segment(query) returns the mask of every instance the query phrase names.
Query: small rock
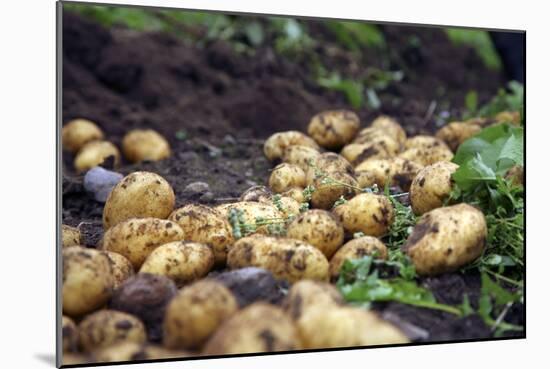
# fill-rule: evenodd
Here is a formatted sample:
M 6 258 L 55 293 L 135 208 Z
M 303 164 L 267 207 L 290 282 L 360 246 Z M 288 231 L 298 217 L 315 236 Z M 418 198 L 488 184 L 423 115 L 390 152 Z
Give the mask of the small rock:
M 94 167 L 85 174 L 83 183 L 85 190 L 93 194 L 96 201 L 104 203 L 114 186 L 123 178 L 122 174 L 105 169 L 101 167 Z
M 214 194 L 212 192 L 208 191 L 201 195 L 199 199 L 201 201 L 199 202 L 207 203 L 212 202 L 214 198 Z

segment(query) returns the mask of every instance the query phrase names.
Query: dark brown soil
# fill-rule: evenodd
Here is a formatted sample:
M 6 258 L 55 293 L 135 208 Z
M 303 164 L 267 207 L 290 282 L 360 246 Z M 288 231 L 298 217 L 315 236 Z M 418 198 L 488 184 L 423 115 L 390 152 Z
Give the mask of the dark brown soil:
M 63 122 L 78 117 L 90 118 L 101 126 L 109 140 L 119 144 L 124 133 L 133 128 L 144 127 L 156 129 L 168 138 L 173 148 L 173 157 L 160 162 L 131 165 L 125 163 L 117 170 L 124 174 L 140 169 L 158 173 L 173 185 L 179 205 L 192 201 L 213 204 L 230 201 L 252 185 L 265 183 L 272 165 L 262 155 L 262 140 L 275 131 L 294 129 L 304 130 L 312 115 L 324 109 L 349 107 L 344 95 L 320 88 L 312 79 L 307 64 L 299 61 L 293 62 L 278 55 L 270 48 L 259 49 L 253 57 L 236 53 L 225 42 L 216 42 L 200 48 L 183 43 L 173 36 L 162 33 L 140 33 L 120 28 L 108 30 L 90 21 L 70 13 L 64 13 L 63 21 Z M 492 96 L 503 82 L 503 77 L 486 69 L 473 50 L 451 45 L 441 30 L 409 27 L 383 26 L 390 53 L 383 56 L 367 51 L 360 55 L 360 63 L 405 71 L 405 80 L 391 85 L 381 96 L 383 107 L 379 112 L 363 108 L 358 112 L 364 123 L 381 112 L 396 116 L 410 134 L 435 131 L 434 115 L 427 114 L 430 104 L 435 101 L 439 109 L 461 109 L 465 93 L 472 89 L 476 90 L 482 102 Z M 491 337 L 490 329 L 478 317 L 458 319 L 445 313 L 392 303 L 378 306 L 379 310 L 429 333 L 421 341 L 453 340 Z M 83 191 L 82 180 L 72 169 L 72 155 L 63 152 L 63 222 L 72 225 L 81 224 L 86 245 L 95 246 L 102 236 L 101 218 L 103 206 Z M 440 302 L 460 304 L 464 293 L 470 295 L 470 301 L 476 301 L 479 294 L 479 276 L 457 273 L 424 280 Z M 315 51 L 325 58 L 327 66 L 349 76 L 362 71 L 354 57 L 342 51 L 339 57 L 328 56 L 326 45 Z M 187 185 L 198 181 L 209 183 L 211 196 L 199 196 L 184 190 Z M 333 41 L 319 22 L 311 21 L 310 29 L 330 46 Z M 523 306 L 511 309 L 507 321 L 519 323 L 523 320 Z M 414 34 L 420 41 L 420 48 L 409 41 Z

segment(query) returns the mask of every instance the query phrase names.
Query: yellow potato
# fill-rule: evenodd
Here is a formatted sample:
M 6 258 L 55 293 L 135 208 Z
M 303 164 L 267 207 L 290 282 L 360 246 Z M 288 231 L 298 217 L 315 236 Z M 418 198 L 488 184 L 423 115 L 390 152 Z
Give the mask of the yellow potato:
M 81 245 L 81 234 L 79 229 L 75 227 L 67 226 L 69 225 L 62 224 L 62 247 L 64 248 L 66 247 L 77 246 Z
M 322 176 L 314 179 L 312 184 L 315 189 L 311 197 L 311 203 L 314 208 L 329 210 L 333 208 L 335 202 L 341 198 L 348 199 L 354 196 L 359 189 L 358 184 L 354 177 L 346 173 L 340 172 L 332 172 L 327 176 Z
M 408 138 L 405 142 L 404 147 L 405 150 L 415 147 L 418 148 L 425 148 L 430 149 L 436 146 L 448 147 L 445 142 L 438 138 L 434 136 L 424 135 L 419 135 Z
M 164 320 L 164 345 L 169 348 L 195 349 L 201 347 L 223 322 L 237 311 L 239 307 L 236 299 L 229 289 L 219 282 L 212 280 L 202 280 L 185 287 L 172 299 L 167 308 Z
M 87 143 L 96 140 L 102 140 L 104 136 L 100 128 L 92 121 L 85 119 L 74 119 L 66 124 L 62 129 L 62 145 L 65 150 L 75 153 Z
M 468 139 L 476 134 L 482 130 L 481 126 L 477 124 L 470 123 L 464 122 L 452 122 L 447 124 L 441 128 L 436 132 L 436 137 L 441 140 L 445 142 L 452 151 L 456 151 L 461 144 Z
M 179 286 L 183 285 L 203 277 L 212 269 L 215 261 L 214 254 L 211 247 L 201 243 L 191 242 L 179 241 L 165 244 L 158 247 L 151 252 L 140 268 L 140 273 L 149 273 L 159 275 L 163 275 L 172 279 Z
M 299 203 L 304 203 L 305 199 L 303 192 L 304 188 L 298 188 L 294 187 L 280 194 L 284 197 L 288 197 L 293 199 Z
M 390 159 L 372 159 L 361 163 L 355 168 L 356 173 L 363 172 L 368 172 L 370 177 L 369 180 L 375 183 L 381 189 L 385 188 L 386 184 L 400 186 L 403 190 L 407 191 L 413 179 L 422 168 L 422 166 L 415 162 L 398 157 L 395 157 Z
M 388 136 L 383 136 L 384 139 L 376 141 L 371 141 L 364 143 L 352 143 L 345 146 L 342 150 L 341 155 L 352 164 L 357 164 L 369 159 L 389 158 L 395 156 L 398 151 L 397 143 L 393 139 Z
M 120 254 L 115 252 L 108 251 L 104 251 L 109 258 L 112 266 L 114 282 L 114 289 L 118 288 L 123 282 L 135 274 L 134 269 L 132 264 L 127 258 Z
M 283 214 L 276 208 L 274 204 L 270 204 L 248 201 L 241 201 L 241 202 L 219 205 L 214 209 L 221 213 L 223 217 L 227 219 L 230 214 L 232 208 L 237 211 L 241 211 L 246 224 L 255 225 L 257 218 L 270 219 L 278 219 L 283 217 Z M 254 233 L 269 234 L 269 231 L 267 225 L 259 225 Z
M 519 111 L 502 111 L 494 116 L 494 120 L 496 121 L 496 124 L 505 123 L 509 123 L 513 125 L 520 125 L 521 121 L 521 115 Z
M 269 186 L 273 192 L 278 193 L 284 192 L 292 188 L 297 187 L 306 187 L 306 176 L 303 170 L 298 166 L 286 163 L 282 163 L 275 167 L 272 171 L 269 180 Z
M 409 194 L 412 208 L 416 215 L 420 215 L 436 208 L 441 207 L 450 194 L 452 189 L 452 174 L 457 170 L 459 166 L 450 162 L 439 162 L 422 169 L 416 176 L 411 185 Z
M 391 166 L 390 171 L 392 178 L 392 184 L 400 187 L 403 191 L 408 191 L 413 180 L 421 169 L 423 168 L 423 166 L 415 162 L 397 157 L 390 159 Z
M 430 165 L 441 161 L 445 161 L 450 162 L 454 156 L 453 152 L 446 147 L 442 146 L 436 146 L 430 149 L 422 148 L 411 148 L 406 150 L 398 155 L 398 157 L 415 162 L 422 166 Z
M 184 239 L 186 234 L 177 223 L 170 220 L 151 218 L 132 218 L 123 221 L 108 229 L 105 233 L 103 239 L 103 249 L 107 251 L 111 251 L 122 255 L 127 258 L 136 269 L 140 268 L 144 261 L 154 249 L 163 244 Z
M 369 127 L 380 129 L 389 136 L 393 138 L 400 146 L 404 144 L 407 138 L 406 132 L 396 120 L 388 116 L 382 115 L 374 120 Z
M 343 224 L 345 230 L 351 234 L 358 232 L 362 232 L 366 235 L 378 237 L 385 235 L 388 231 L 392 224 L 394 219 L 394 209 L 389 199 L 385 196 L 372 193 L 362 193 L 357 195 L 345 203 L 336 207 L 333 211 Z
M 353 167 L 344 157 L 338 154 L 330 152 L 320 154 L 310 166 L 306 173 L 306 184 L 311 185 L 316 177 L 317 176 L 322 173 L 327 174 L 338 172 L 346 173 L 347 174 L 353 176 L 354 172 Z
M 106 200 L 103 213 L 103 224 L 105 229 L 108 229 L 114 225 L 130 218 L 143 218 L 150 217 L 162 219 L 166 219 L 173 210 L 175 202 L 175 195 L 173 190 L 169 183 L 159 175 L 154 173 L 141 171 L 132 173 L 123 178 L 113 189 Z
M 359 187 L 363 189 L 366 188 L 371 188 L 376 185 L 377 186 L 380 181 L 377 178 L 376 174 L 371 171 L 365 170 L 355 171 L 355 177 L 357 181 Z
M 308 134 L 322 147 L 330 149 L 337 149 L 350 142 L 358 132 L 360 124 L 359 118 L 354 112 L 347 110 L 331 110 L 319 113 L 312 118 L 308 126 Z
M 298 202 L 294 199 L 290 197 L 285 196 L 281 196 L 279 200 L 279 204 L 278 208 L 282 215 L 285 219 L 293 216 L 297 216 L 300 212 L 300 203 Z M 274 200 L 272 198 L 271 203 L 274 203 Z
M 122 150 L 127 160 L 134 163 L 144 161 L 158 161 L 169 157 L 171 152 L 169 143 L 164 137 L 157 132 L 151 129 L 135 129 L 130 131 L 123 137 L 122 144 Z
M 240 195 L 239 201 L 247 201 L 262 202 L 262 200 L 267 200 L 269 201 L 272 195 L 271 191 L 268 187 L 264 186 L 252 186 Z
M 376 255 L 376 258 L 383 259 L 383 260 L 387 259 L 387 248 L 385 244 L 381 242 L 378 238 L 370 236 L 362 236 L 364 237 L 355 238 L 349 241 L 338 250 L 330 260 L 329 272 L 332 281 L 336 281 L 338 279 L 341 268 L 346 260 L 359 259 L 367 255 Z
M 322 306 L 329 308 L 336 306 L 343 305 L 344 301 L 342 296 L 337 288 L 329 283 L 307 280 L 302 280 L 293 284 L 282 303 L 283 309 L 295 320 L 299 319 L 302 315 L 307 314 L 309 310 L 317 306 Z
M 78 344 L 78 331 L 77 327 L 72 319 L 64 315 L 62 317 L 62 336 L 63 352 L 72 352 L 77 350 Z
M 290 146 L 285 149 L 283 154 L 282 161 L 286 163 L 291 164 L 298 166 L 306 173 L 309 168 L 309 162 L 314 162 L 320 154 L 318 150 L 314 148 L 307 146 L 301 146 L 297 145 L 295 146 Z
M 307 146 L 319 150 L 320 148 L 314 140 L 301 132 L 297 131 L 286 131 L 284 132 L 279 132 L 272 135 L 265 141 L 263 149 L 265 156 L 271 161 L 281 159 L 286 148 L 297 145 L 302 146 Z
M 183 358 L 191 356 L 191 354 L 187 352 L 178 350 L 170 350 L 163 347 L 145 343 L 138 343 L 130 341 L 123 341 L 106 347 L 95 350 L 92 354 L 96 362 L 119 362 L 124 361 L 149 360 L 175 358 Z
M 77 153 L 74 160 L 74 167 L 79 172 L 83 172 L 100 165 L 110 156 L 114 156 L 114 164 L 116 168 L 120 163 L 120 153 L 116 146 L 110 142 L 106 141 L 92 141 L 85 144 Z
M 384 130 L 380 128 L 374 127 L 368 127 L 361 130 L 357 135 L 353 141 L 353 143 L 363 144 L 380 140 L 384 140 L 390 138 L 399 144 L 400 143 L 396 140 L 389 134 Z

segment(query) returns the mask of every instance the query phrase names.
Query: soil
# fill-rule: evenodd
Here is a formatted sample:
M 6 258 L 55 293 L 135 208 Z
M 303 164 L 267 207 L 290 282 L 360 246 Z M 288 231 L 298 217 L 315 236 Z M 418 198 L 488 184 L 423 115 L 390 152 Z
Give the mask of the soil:
M 265 184 L 272 165 L 264 157 L 262 151 L 263 139 L 276 131 L 295 129 L 304 131 L 312 115 L 325 109 L 351 108 L 342 94 L 319 87 L 311 77 L 307 64 L 280 56 L 267 46 L 252 55 L 236 53 L 229 44 L 219 41 L 200 47 L 188 44 L 167 33 L 138 33 L 118 26 L 108 30 L 90 20 L 65 12 L 63 19 L 63 123 L 80 116 L 99 123 L 109 140 L 119 145 L 123 135 L 132 128 L 154 128 L 170 141 L 174 154 L 167 160 L 131 165 L 125 162 L 116 170 L 124 174 L 137 170 L 154 171 L 168 180 L 175 190 L 178 206 L 190 202 L 216 204 L 231 201 L 252 185 Z M 390 85 L 380 96 L 383 105 L 380 110 L 361 108 L 358 113 L 364 123 L 381 113 L 389 114 L 399 119 L 409 134 L 433 133 L 436 127 L 435 115 L 441 110 L 460 111 L 468 90 L 476 90 L 481 103 L 490 98 L 505 81 L 505 76 L 486 69 L 472 48 L 452 46 L 440 29 L 383 25 L 389 52 L 383 56 L 367 50 L 358 56 L 343 52 L 330 54 L 335 42 L 320 22 L 310 21 L 309 28 L 316 38 L 325 41 L 316 50 L 329 67 L 346 75 L 361 73 L 360 64 L 405 71 L 405 80 Z M 416 341 L 443 341 L 492 337 L 491 330 L 478 318 L 469 317 L 458 319 L 446 313 L 394 303 L 376 305 L 382 315 L 422 332 Z M 86 245 L 93 247 L 102 239 L 101 219 L 103 206 L 84 191 L 81 177 L 72 170 L 72 154 L 63 152 L 63 223 L 81 227 Z M 479 275 L 455 273 L 421 281 L 443 303 L 461 304 L 464 292 L 474 303 L 479 295 Z M 506 319 L 513 323 L 523 323 L 523 304 L 511 308 Z M 194 193 L 185 187 L 197 181 L 209 184 L 209 193 Z M 429 114 L 429 107 L 436 103 L 435 114 Z

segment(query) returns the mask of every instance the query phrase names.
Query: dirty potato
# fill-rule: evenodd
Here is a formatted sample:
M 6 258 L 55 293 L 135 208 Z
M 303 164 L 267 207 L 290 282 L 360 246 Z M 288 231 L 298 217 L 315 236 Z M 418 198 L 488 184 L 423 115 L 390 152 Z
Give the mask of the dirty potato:
M 215 263 L 218 265 L 224 265 L 226 260 L 228 249 L 234 241 L 231 225 L 227 219 L 219 212 L 214 209 L 204 205 L 196 204 L 188 204 L 172 212 L 168 219 L 178 224 L 183 231 L 183 240 L 207 244 L 211 246 L 215 256 Z
M 115 145 L 108 141 L 92 141 L 85 144 L 77 153 L 74 160 L 74 166 L 77 172 L 84 172 L 103 163 L 108 157 L 114 157 L 114 167 L 118 166 L 120 163 L 120 154 L 118 149 Z
M 481 126 L 477 124 L 470 123 L 464 122 L 451 122 L 440 128 L 436 133 L 436 137 L 441 140 L 444 141 L 453 152 L 465 141 L 476 134 L 482 130 Z
M 294 350 L 300 348 L 298 335 L 291 319 L 279 307 L 261 302 L 257 302 L 252 304 L 236 313 L 232 317 L 225 321 L 206 344 L 202 352 L 204 355 L 212 355 L 285 351 Z
M 432 165 L 427 166 L 420 171 L 414 179 L 410 188 L 410 198 L 412 209 L 417 216 L 436 208 L 441 207 L 450 194 L 452 189 L 452 174 L 457 170 L 459 166 L 450 162 L 439 162 Z
M 104 251 L 108 256 L 112 266 L 114 282 L 114 289 L 118 288 L 123 282 L 129 278 L 134 275 L 134 268 L 131 262 L 127 258 L 120 254 L 115 252 L 108 251 Z
M 519 165 L 516 165 L 512 167 L 505 173 L 505 178 L 511 181 L 512 184 L 516 186 L 523 186 L 525 181 L 525 178 L 524 167 Z
M 273 161 L 281 159 L 286 148 L 297 145 L 310 147 L 319 151 L 320 148 L 316 142 L 310 137 L 299 131 L 286 131 L 284 132 L 279 132 L 272 135 L 265 141 L 263 149 L 264 153 L 268 160 Z
M 314 162 L 320 154 L 318 150 L 311 147 L 305 146 L 301 146 L 297 145 L 288 147 L 284 151 L 282 161 L 289 164 L 295 165 L 299 167 L 305 172 L 308 170 L 310 162 Z
M 375 141 L 371 141 L 364 143 L 352 143 L 345 146 L 341 151 L 341 155 L 352 164 L 357 164 L 369 159 L 389 158 L 395 156 L 398 152 L 398 147 L 396 142 L 388 136 L 383 136 L 383 139 Z
M 227 219 L 232 209 L 238 212 L 242 212 L 243 219 L 248 224 L 256 224 L 257 218 L 270 219 L 282 218 L 282 213 L 276 208 L 274 204 L 264 203 L 249 201 L 241 201 L 241 202 L 218 205 L 215 209 L 221 213 L 223 217 Z M 259 225 L 256 229 L 255 233 L 265 234 L 269 233 L 267 225 Z
M 310 279 L 324 281 L 328 280 L 328 261 L 322 252 L 313 246 L 301 241 L 288 238 L 279 238 L 257 235 L 240 238 L 233 246 L 228 254 L 228 266 L 232 269 L 254 266 L 268 270 L 277 278 L 284 279 L 290 282 L 294 282 L 303 279 Z
M 409 138 L 405 141 L 404 150 L 409 149 L 414 147 L 419 148 L 430 149 L 434 147 L 439 146 L 448 147 L 446 143 L 442 140 L 434 136 L 424 135 L 418 135 Z
M 135 129 L 130 131 L 123 137 L 122 144 L 122 150 L 127 160 L 133 163 L 144 161 L 158 161 L 169 157 L 171 152 L 169 143 L 164 137 L 157 132 L 151 129 Z
M 271 199 L 271 203 L 275 204 L 278 209 L 282 214 L 284 218 L 288 218 L 293 216 L 297 216 L 300 212 L 300 203 L 294 199 L 290 197 L 284 196 L 274 197 Z
M 358 232 L 362 232 L 366 235 L 378 237 L 385 235 L 394 221 L 394 209 L 389 199 L 385 196 L 372 193 L 362 193 L 354 197 L 345 203 L 336 207 L 333 211 L 342 223 L 345 230 L 351 234 Z
M 173 210 L 175 202 L 175 195 L 173 190 L 169 183 L 162 177 L 157 174 L 149 172 L 140 171 L 129 174 L 125 177 L 113 188 L 106 201 L 103 212 L 103 224 L 105 229 L 108 229 L 114 225 L 130 218 L 144 218 L 149 217 L 162 219 L 166 219 Z
M 329 308 L 344 304 L 344 300 L 338 289 L 332 284 L 323 282 L 307 280 L 295 282 L 289 290 L 282 304 L 283 309 L 289 314 L 291 318 L 295 320 L 299 319 L 302 315 L 307 314 L 310 309 L 316 306 L 323 306 Z
M 365 170 L 355 171 L 355 177 L 357 181 L 359 187 L 363 189 L 366 188 L 371 188 L 381 182 L 378 178 L 376 174 L 371 171 Z
M 183 285 L 205 276 L 213 267 L 215 260 L 214 253 L 209 245 L 195 242 L 178 241 L 165 244 L 158 247 L 151 252 L 140 268 L 140 273 L 148 273 L 167 276 L 173 280 L 179 286 Z
M 396 185 L 400 187 L 403 191 L 408 191 L 413 180 L 419 172 L 423 167 L 423 166 L 415 162 L 397 157 L 390 159 L 391 168 L 390 166 L 390 173 L 392 180 L 392 185 Z
M 264 200 L 269 200 L 272 195 L 272 191 L 268 187 L 264 186 L 252 186 L 242 193 L 238 201 L 248 201 L 261 202 Z
M 422 166 L 426 166 L 442 161 L 451 161 L 454 155 L 451 150 L 444 146 L 435 146 L 429 149 L 425 148 L 411 148 L 404 151 L 398 155 L 398 157 L 415 162 Z
M 304 188 L 299 188 L 295 187 L 297 188 L 292 188 L 280 194 L 284 197 L 289 197 L 293 199 L 299 203 L 304 203 L 305 199 L 303 192 Z
M 112 267 L 108 257 L 105 253 L 94 249 L 90 249 L 78 246 L 75 246 L 63 249 L 62 253 L 63 259 L 63 285 L 62 289 L 63 299 L 63 313 L 71 317 L 77 317 L 91 312 L 99 308 L 105 304 L 111 295 L 114 285 L 114 281 Z
M 182 358 L 191 356 L 191 354 L 187 352 L 179 350 L 173 350 L 167 349 L 161 346 L 145 343 L 140 343 L 129 341 L 123 341 L 112 345 L 95 350 L 92 355 L 96 362 L 115 362 L 141 360 L 149 360 L 173 358 Z
M 62 247 L 64 248 L 73 246 L 77 246 L 81 245 L 81 234 L 79 229 L 75 227 L 67 226 L 69 225 L 62 224 Z
M 312 184 L 314 179 L 321 173 L 328 174 L 332 173 L 339 172 L 345 173 L 353 176 L 354 172 L 353 167 L 344 157 L 338 154 L 332 152 L 328 152 L 319 155 L 311 164 L 308 169 L 306 173 L 306 182 L 309 186 Z
M 139 269 L 144 261 L 154 249 L 163 244 L 184 239 L 185 234 L 181 227 L 175 222 L 170 220 L 153 218 L 131 218 L 121 222 L 108 229 L 105 233 L 103 239 L 103 250 L 110 251 L 120 254 L 127 258 L 132 264 L 134 268 Z
M 494 116 L 494 120 L 496 121 L 496 124 L 507 123 L 509 123 L 513 125 L 519 125 L 521 122 L 521 115 L 519 111 L 502 111 Z
M 78 346 L 78 331 L 77 327 L 72 319 L 64 315 L 62 317 L 62 338 L 63 352 L 73 352 L 77 350 Z
M 315 209 L 306 211 L 295 218 L 287 227 L 287 237 L 305 242 L 316 247 L 329 259 L 339 247 L 343 244 L 344 238 L 344 230 L 340 221 L 331 213 L 327 211 Z
M 360 124 L 359 117 L 354 112 L 347 110 L 332 110 L 319 113 L 312 118 L 308 126 L 308 134 L 321 146 L 328 149 L 337 149 L 347 144 L 354 138 L 358 131 Z
M 85 119 L 74 119 L 62 127 L 62 145 L 65 150 L 75 153 L 83 147 L 86 143 L 98 140 L 102 140 L 104 136 L 102 130 L 92 121 Z
M 312 184 L 315 189 L 311 196 L 311 203 L 314 208 L 329 210 L 333 208 L 335 202 L 341 198 L 348 199 L 354 196 L 359 189 L 357 182 L 353 176 L 343 172 L 332 172 L 327 176 L 323 175 L 314 179 Z
M 369 183 L 376 184 L 380 188 L 384 188 L 387 182 L 390 186 L 393 182 L 392 175 L 392 160 L 388 159 L 371 159 L 361 163 L 355 167 L 355 173 L 368 173 L 363 175 L 362 181 Z
M 370 127 L 380 129 L 386 134 L 394 139 L 400 146 L 404 144 L 407 138 L 406 132 L 398 122 L 394 119 L 388 116 L 382 115 L 378 117 L 371 123 Z
M 275 167 L 272 171 L 269 180 L 269 186 L 273 192 L 278 193 L 284 192 L 292 188 L 297 187 L 306 187 L 306 175 L 304 171 L 298 166 L 291 164 L 286 163 L 282 163 Z
M 363 162 L 355 168 L 356 173 L 363 172 L 368 172 L 368 182 L 374 182 L 380 188 L 385 188 L 386 184 L 399 186 L 403 190 L 407 191 L 412 181 L 422 167 L 421 165 L 415 162 L 398 157 L 396 157 L 389 159 L 374 159 Z
M 487 236 L 487 226 L 483 213 L 477 209 L 467 204 L 459 204 L 453 206 L 438 208 L 424 214 L 413 229 L 403 248 L 411 259 L 419 275 L 436 275 L 448 272 L 452 272 L 473 261 L 482 254 Z
M 146 341 L 146 335 L 143 323 L 137 318 L 129 314 L 114 310 L 101 310 L 88 316 L 79 323 L 79 342 L 83 351 L 88 352 L 120 342 L 127 341 L 142 343 Z
M 366 255 L 373 256 L 377 258 L 385 260 L 388 253 L 386 245 L 379 240 L 378 238 L 370 236 L 365 236 L 351 239 L 339 249 L 330 260 L 329 270 L 331 281 L 337 281 L 341 268 L 346 260 L 360 259 Z
M 192 284 L 182 289 L 171 301 L 167 308 L 164 320 L 164 339 L 163 343 L 166 347 L 174 349 L 195 349 L 201 347 L 206 340 L 210 337 L 223 322 L 237 311 L 239 307 L 236 299 L 229 289 L 219 282 L 206 279 Z

